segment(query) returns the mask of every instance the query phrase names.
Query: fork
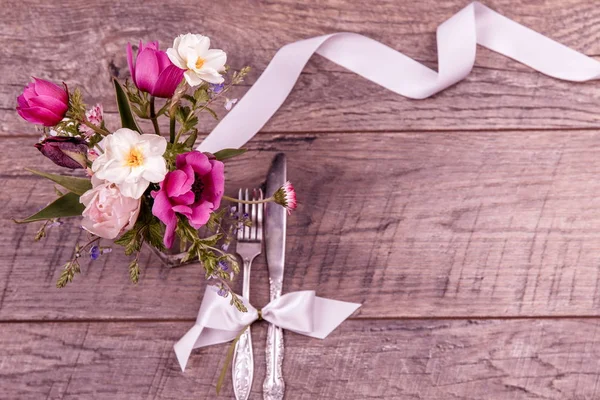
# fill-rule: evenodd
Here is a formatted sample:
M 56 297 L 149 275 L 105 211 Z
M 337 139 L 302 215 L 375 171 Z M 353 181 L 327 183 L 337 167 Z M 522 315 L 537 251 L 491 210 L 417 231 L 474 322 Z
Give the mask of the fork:
M 261 253 L 263 233 L 262 234 L 263 204 L 246 204 L 238 203 L 238 216 L 247 215 L 251 222 L 251 226 L 244 226 L 238 229 L 236 251 L 238 255 L 243 261 L 243 286 L 242 295 L 245 299 L 249 299 L 250 283 L 250 273 L 252 261 Z M 250 328 L 247 328 L 241 336 L 236 344 L 232 366 L 232 375 L 234 392 L 236 400 L 247 400 L 251 390 L 254 370 L 251 334 Z M 249 201 L 249 192 L 247 188 L 243 194 L 242 188 L 238 190 L 238 200 Z M 262 190 L 253 189 L 252 201 L 263 200 L 263 195 Z

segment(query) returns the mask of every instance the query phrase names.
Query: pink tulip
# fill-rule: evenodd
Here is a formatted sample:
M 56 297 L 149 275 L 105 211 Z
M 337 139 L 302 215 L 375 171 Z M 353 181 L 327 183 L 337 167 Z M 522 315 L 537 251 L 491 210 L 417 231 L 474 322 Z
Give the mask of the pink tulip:
M 62 87 L 46 80 L 40 79 L 34 77 L 34 82 L 31 82 L 17 99 L 18 105 L 16 109 L 18 113 L 22 118 L 31 123 L 43 125 L 49 127 L 55 126 L 64 118 L 68 108 L 68 104 L 69 100 L 67 91 Z
M 176 164 L 176 170 L 167 173 L 164 180 L 160 183 L 160 190 L 151 192 L 154 201 L 152 213 L 166 225 L 164 240 L 165 247 L 169 248 L 173 245 L 174 235 L 177 224 L 177 214 L 187 218 L 191 226 L 197 229 L 206 224 L 212 212 L 219 208 L 224 191 L 224 164 L 216 159 L 211 159 L 203 153 L 195 151 L 177 155 Z
M 173 65 L 166 53 L 159 50 L 158 42 L 150 42 L 145 45 L 140 41 L 138 53 L 134 64 L 132 46 L 128 43 L 127 55 L 129 67 L 132 79 L 137 88 L 156 97 L 167 98 L 172 97 L 178 85 L 183 78 L 184 70 Z

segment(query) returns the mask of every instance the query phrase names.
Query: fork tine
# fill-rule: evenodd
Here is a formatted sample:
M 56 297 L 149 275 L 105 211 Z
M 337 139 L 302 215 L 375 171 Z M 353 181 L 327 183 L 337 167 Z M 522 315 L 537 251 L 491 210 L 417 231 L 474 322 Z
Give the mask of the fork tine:
M 244 229 L 244 240 L 248 240 L 250 239 L 251 227 L 245 226 Z M 250 208 L 248 204 L 244 204 L 244 214 L 246 218 L 249 217 Z M 249 199 L 249 191 L 246 187 L 245 192 L 245 198 L 244 198 L 247 202 Z
M 258 228 L 257 219 L 257 204 L 252 204 L 251 211 L 252 224 L 251 233 L 251 240 L 257 240 L 257 226 Z M 257 200 L 256 189 L 253 189 L 252 198 L 253 202 Z
M 257 239 L 258 241 L 262 241 L 263 231 L 262 233 L 263 227 L 263 214 L 264 204 L 259 204 L 258 206 L 257 219 Z M 263 194 L 261 189 L 258 190 L 259 194 L 259 200 L 263 200 Z
M 240 203 L 238 203 L 237 206 L 238 222 L 241 221 L 243 213 L 243 205 Z M 243 229 L 245 228 L 238 226 L 237 233 L 237 239 L 238 241 L 243 239 Z M 243 200 L 242 189 L 240 188 L 238 192 L 238 198 L 239 200 Z

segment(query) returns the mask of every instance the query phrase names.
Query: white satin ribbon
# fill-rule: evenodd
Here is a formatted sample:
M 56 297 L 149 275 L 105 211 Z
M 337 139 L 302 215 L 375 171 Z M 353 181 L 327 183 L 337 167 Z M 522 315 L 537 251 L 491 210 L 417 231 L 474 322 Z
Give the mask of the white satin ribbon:
M 356 310 L 361 304 L 351 303 L 317 297 L 314 291 L 299 291 L 285 294 L 267 304 L 262 310 L 262 318 L 267 321 L 284 329 L 315 338 L 323 339 Z M 230 300 L 218 295 L 215 288 L 209 286 L 206 290 L 195 325 L 173 346 L 182 371 L 184 371 L 190 355 L 193 349 L 231 341 L 246 327 L 258 319 L 258 311 L 247 300 L 242 299 L 249 312 L 241 312 L 230 304 Z
M 285 45 L 276 54 L 260 77 L 233 109 L 214 129 L 198 147 L 200 151 L 214 152 L 226 148 L 239 148 L 252 138 L 274 114 L 289 95 L 306 63 L 315 52 L 333 62 L 400 95 L 415 99 L 422 99 L 432 96 L 465 78 L 470 72 L 474 64 L 477 44 L 516 60 L 538 71 L 555 78 L 570 81 L 586 81 L 600 78 L 600 62 L 569 48 L 499 14 L 478 2 L 474 2 L 437 27 L 437 43 L 439 64 L 437 72 L 401 53 L 377 41 L 355 33 L 336 33 L 312 38 Z

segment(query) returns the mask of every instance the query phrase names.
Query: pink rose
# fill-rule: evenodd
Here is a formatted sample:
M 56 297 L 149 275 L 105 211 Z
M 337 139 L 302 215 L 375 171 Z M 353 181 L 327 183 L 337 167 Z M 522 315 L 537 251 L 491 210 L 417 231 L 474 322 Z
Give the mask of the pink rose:
M 203 153 L 195 151 L 177 155 L 176 164 L 176 170 L 168 173 L 165 178 L 160 184 L 160 190 L 151 192 L 154 202 L 152 213 L 166 225 L 164 244 L 168 249 L 173 245 L 174 235 L 177 224 L 177 213 L 188 219 L 191 226 L 197 229 L 206 224 L 212 212 L 219 208 L 224 191 L 224 164 L 216 159 L 211 159 Z
M 57 125 L 64 117 L 68 109 L 68 104 L 69 100 L 67 92 L 64 88 L 48 81 L 36 78 L 33 78 L 35 82 L 31 82 L 24 90 L 23 94 L 17 98 L 18 105 L 16 110 L 20 116 L 27 121 L 34 124 L 40 124 L 49 127 Z
M 108 239 L 114 239 L 124 230 L 130 230 L 134 225 L 140 212 L 140 199 L 135 199 L 128 197 L 122 195 L 115 184 L 102 181 L 97 178 L 92 177 L 93 188 L 84 193 L 80 198 L 80 202 L 86 206 L 82 214 L 83 218 L 82 227 L 91 233 L 100 237 Z

